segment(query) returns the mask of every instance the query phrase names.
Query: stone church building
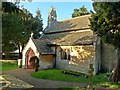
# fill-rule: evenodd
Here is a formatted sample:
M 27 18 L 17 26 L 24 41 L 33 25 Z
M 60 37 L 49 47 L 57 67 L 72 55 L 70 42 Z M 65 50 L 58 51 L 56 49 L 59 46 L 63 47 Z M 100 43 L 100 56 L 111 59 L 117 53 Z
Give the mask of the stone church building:
M 89 17 L 90 19 L 91 15 L 86 15 L 68 19 L 66 20 L 57 21 L 57 16 L 56 11 L 54 7 L 51 7 L 49 12 L 48 15 L 48 24 L 44 31 L 42 35 L 39 39 L 33 39 L 31 34 L 31 36 L 23 51 L 22 66 L 27 69 L 32 69 L 30 61 L 31 58 L 35 56 L 39 59 L 39 69 L 46 69 L 57 68 L 67 70 L 71 70 L 76 71 L 87 74 L 89 69 L 90 64 L 93 64 L 94 70 L 94 74 L 98 73 L 101 70 L 111 70 L 115 67 L 116 63 L 115 61 L 116 59 L 116 53 L 114 48 L 113 47 L 113 46 L 105 44 L 101 42 L 100 38 L 96 37 L 96 36 L 90 28 L 90 24 Z

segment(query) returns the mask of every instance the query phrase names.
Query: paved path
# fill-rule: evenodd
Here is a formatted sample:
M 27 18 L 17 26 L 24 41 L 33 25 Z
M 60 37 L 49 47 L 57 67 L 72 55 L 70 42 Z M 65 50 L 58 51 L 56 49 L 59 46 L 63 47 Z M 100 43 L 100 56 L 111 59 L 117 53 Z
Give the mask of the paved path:
M 18 78 L 34 86 L 34 88 L 60 88 L 64 87 L 62 88 L 75 87 L 86 87 L 86 85 L 85 84 L 75 83 L 68 82 L 56 81 L 47 80 L 34 78 L 30 76 L 32 75 L 30 75 L 32 71 L 33 70 L 23 69 L 20 68 L 15 70 L 4 71 L 3 74 L 6 74 L 14 76 L 17 78 Z
M 19 90 L 26 89 L 32 89 L 33 87 L 33 86 L 21 80 L 14 77 L 15 76 L 7 75 L 0 75 L 0 79 L 1 83 L 0 81 L 1 87 L 0 85 L 0 90 L 7 90 L 14 89 L 18 90 L 19 88 Z

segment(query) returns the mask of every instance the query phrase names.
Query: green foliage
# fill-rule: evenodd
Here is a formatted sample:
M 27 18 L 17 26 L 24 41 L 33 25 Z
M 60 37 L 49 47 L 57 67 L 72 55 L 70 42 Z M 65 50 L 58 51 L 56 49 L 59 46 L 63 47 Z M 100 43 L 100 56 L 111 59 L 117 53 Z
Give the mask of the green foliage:
M 105 86 L 116 89 L 120 89 L 120 84 L 109 82 L 104 82 L 100 83 L 100 86 Z
M 2 51 L 5 53 L 7 53 L 16 49 L 17 47 L 16 43 L 17 44 L 18 43 L 18 39 L 19 35 L 18 35 L 21 30 L 22 26 L 21 28 L 21 22 L 19 18 L 20 17 L 15 16 L 17 15 L 11 14 L 3 14 L 2 17 L 2 23 L 3 21 L 2 27 L 3 31 L 2 29 L 2 47 L 3 45 Z
M 9 2 L 9 3 L 7 2 L 3 2 L 2 5 L 3 5 L 2 10 L 3 11 L 2 16 L 2 51 L 5 53 L 9 53 L 11 51 L 15 50 L 17 47 L 17 43 L 15 42 L 19 40 L 16 40 L 18 36 L 17 33 L 18 35 L 19 31 L 21 31 L 22 26 L 21 25 L 21 21 L 19 17 L 18 18 L 18 14 L 19 10 L 15 4 Z
M 17 5 L 10 2 L 8 3 L 6 2 L 2 2 L 2 11 L 8 13 L 18 13 L 19 12 L 19 8 L 16 6 Z
M 116 82 L 120 81 L 120 55 L 119 56 L 120 52 L 120 42 L 119 44 L 120 38 L 120 2 L 103 2 L 97 3 L 99 2 L 95 2 L 93 3 L 94 9 L 96 13 L 92 15 L 92 17 L 90 21 L 91 23 L 91 28 L 97 35 L 101 37 L 102 40 L 106 43 L 111 44 L 116 48 L 118 53 L 117 54 L 118 58 L 116 68 L 115 66 L 115 70 L 116 71 L 112 72 L 112 76 L 110 78 L 111 81 Z
M 31 13 L 24 8 L 22 10 L 18 8 L 19 7 L 15 4 L 9 2 L 5 2 L 3 3 L 2 12 L 3 10 L 2 17 L 2 40 L 3 38 L 2 44 L 2 48 L 4 53 L 8 53 L 12 51 L 17 50 L 15 49 L 20 47 L 21 44 L 22 47 L 22 49 L 28 40 L 30 36 L 30 33 L 33 32 L 34 34 L 34 38 L 38 38 L 40 36 L 39 32 L 42 31 L 43 28 L 41 27 L 43 26 L 41 16 L 40 11 L 37 12 L 39 12 L 37 16 L 35 17 L 33 17 Z M 21 53 L 20 50 L 19 52 Z
M 99 2 L 95 2 L 93 3 L 94 9 L 96 13 L 92 15 L 92 17 L 90 21 L 91 23 L 91 28 L 96 34 L 102 38 L 102 40 L 106 42 L 107 43 L 111 44 L 117 48 L 119 48 L 120 46 L 119 39 L 120 41 L 120 2 L 103 2 L 97 3 Z
M 43 29 L 42 25 L 43 26 L 41 15 L 39 8 L 36 12 L 37 16 L 36 14 L 36 17 L 34 17 L 32 23 L 33 21 L 32 26 L 32 32 L 34 33 L 33 38 L 37 39 L 38 38 L 40 37 L 40 31 L 44 30 Z
M 78 9 L 74 9 L 74 12 L 72 14 L 72 18 L 79 16 L 85 15 L 89 14 L 88 10 L 84 7 L 84 4 L 82 7 Z

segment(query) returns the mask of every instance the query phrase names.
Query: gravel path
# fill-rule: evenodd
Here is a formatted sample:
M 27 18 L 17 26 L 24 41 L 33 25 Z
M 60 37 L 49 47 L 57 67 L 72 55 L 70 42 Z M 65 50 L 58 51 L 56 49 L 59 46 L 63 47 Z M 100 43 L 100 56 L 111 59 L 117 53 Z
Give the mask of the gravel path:
M 34 88 L 61 88 L 76 87 L 86 87 L 86 85 L 85 84 L 77 83 L 66 82 L 60 81 L 55 81 L 40 79 L 34 78 L 30 76 L 30 75 L 32 71 L 32 70 L 25 69 L 19 68 L 20 69 L 6 71 L 2 72 L 2 74 L 6 74 L 11 75 L 24 81 L 34 86 Z

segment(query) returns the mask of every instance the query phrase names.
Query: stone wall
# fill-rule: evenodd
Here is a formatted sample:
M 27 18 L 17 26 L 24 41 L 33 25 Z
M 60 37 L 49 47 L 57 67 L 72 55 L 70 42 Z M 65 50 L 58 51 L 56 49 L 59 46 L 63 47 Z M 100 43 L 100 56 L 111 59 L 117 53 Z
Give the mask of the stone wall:
M 102 44 L 102 58 L 101 65 L 101 69 L 108 70 L 110 71 L 111 70 L 116 66 L 117 61 L 117 57 L 116 52 L 113 46 L 111 45 L 106 44 Z
M 0 62 L 7 62 L 14 63 L 18 61 L 16 60 L 0 60 Z
M 54 56 L 52 55 L 40 55 L 40 59 L 39 66 L 40 64 L 40 69 L 46 69 L 53 68 L 54 62 Z
M 101 56 L 102 58 L 101 53 L 102 49 L 101 51 L 102 46 L 101 45 L 101 41 L 100 37 L 96 37 L 95 40 L 96 38 L 95 47 L 95 54 L 96 58 L 95 56 L 94 69 L 94 74 L 100 73 L 98 72 L 101 71 Z
M 61 69 L 70 70 L 77 71 L 82 73 L 86 73 L 87 75 L 89 68 L 89 66 L 91 63 L 94 64 L 95 58 L 95 47 L 92 45 L 87 45 L 85 46 L 62 46 L 57 48 L 57 54 L 56 61 L 57 59 L 56 64 L 57 68 Z M 67 60 L 61 59 L 61 53 L 60 55 L 61 51 L 60 53 L 61 49 L 60 51 L 61 47 L 63 49 L 70 49 L 70 60 Z

